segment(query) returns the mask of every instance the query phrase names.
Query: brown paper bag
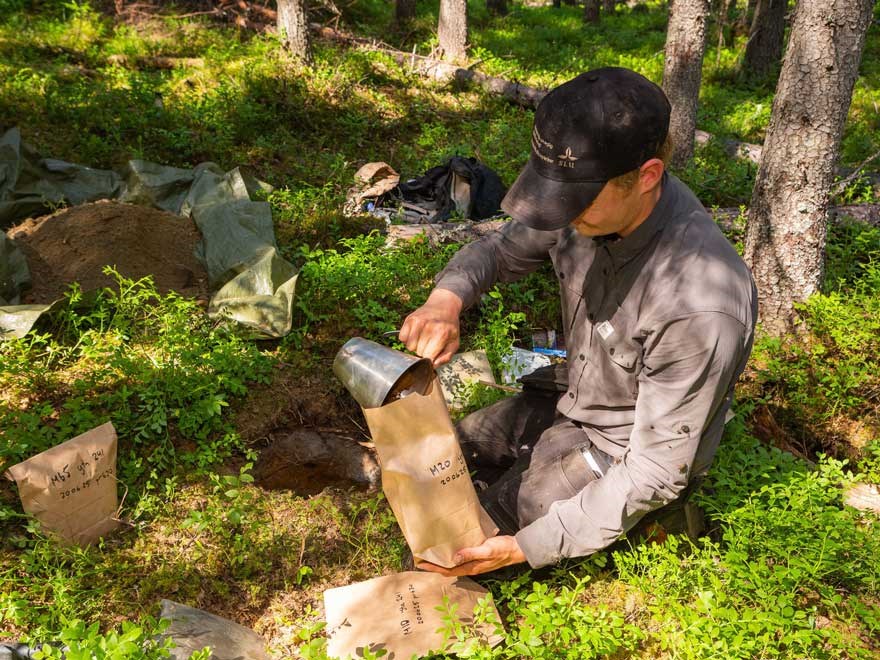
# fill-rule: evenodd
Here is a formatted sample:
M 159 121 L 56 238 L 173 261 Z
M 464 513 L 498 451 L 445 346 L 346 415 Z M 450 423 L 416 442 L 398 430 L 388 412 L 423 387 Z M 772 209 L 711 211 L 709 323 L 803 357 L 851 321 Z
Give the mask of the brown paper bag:
M 453 556 L 460 549 L 479 545 L 498 531 L 496 526 L 480 505 L 452 424 L 439 382 L 435 379 L 426 395 L 413 393 L 379 408 L 363 409 L 376 448 L 382 472 L 383 490 L 417 562 L 423 560 L 448 568 L 454 566 Z
M 38 519 L 45 531 L 54 533 L 62 539 L 80 545 L 87 545 L 113 530 L 118 524 L 114 519 L 117 508 L 117 493 L 115 476 L 117 453 L 117 437 L 113 425 L 109 422 L 39 454 L 8 469 L 7 476 L 17 482 L 24 511 Z
M 457 605 L 456 616 L 464 624 L 472 624 L 474 609 L 479 600 L 488 594 L 487 590 L 468 578 L 445 577 L 438 574 L 416 571 L 385 576 L 344 587 L 324 591 L 325 614 L 328 638 L 328 655 L 332 658 L 362 657 L 364 647 L 376 653 L 382 649 L 388 651 L 386 657 L 401 660 L 423 656 L 432 651 L 444 651 L 442 611 L 436 610 L 447 596 L 449 605 Z M 502 640 L 491 623 L 477 626 L 477 635 L 493 646 Z M 496 621 L 501 622 L 492 604 Z

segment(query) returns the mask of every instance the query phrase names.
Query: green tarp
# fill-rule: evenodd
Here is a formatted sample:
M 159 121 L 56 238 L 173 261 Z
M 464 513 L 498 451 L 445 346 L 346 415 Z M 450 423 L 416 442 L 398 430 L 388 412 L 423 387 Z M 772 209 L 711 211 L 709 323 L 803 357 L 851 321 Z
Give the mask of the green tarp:
M 246 327 L 257 337 L 281 337 L 290 331 L 297 274 L 295 268 L 278 254 L 269 204 L 251 199 L 256 191 L 272 189 L 237 168 L 225 173 L 214 163 L 202 163 L 190 171 L 137 160 L 130 161 L 122 176 L 112 171 L 98 170 L 57 160 L 42 158 L 22 141 L 18 129 L 13 128 L 0 138 L 0 229 L 5 229 L 15 222 L 65 204 L 74 205 L 101 199 L 116 199 L 122 202 L 148 205 L 183 216 L 191 216 L 203 236 L 196 255 L 205 265 L 213 294 L 208 309 L 209 316 L 228 318 Z M 20 294 L 31 280 L 24 257 L 7 236 L 0 232 L 0 338 L 25 336 L 42 313 L 51 310 L 52 305 L 19 305 Z

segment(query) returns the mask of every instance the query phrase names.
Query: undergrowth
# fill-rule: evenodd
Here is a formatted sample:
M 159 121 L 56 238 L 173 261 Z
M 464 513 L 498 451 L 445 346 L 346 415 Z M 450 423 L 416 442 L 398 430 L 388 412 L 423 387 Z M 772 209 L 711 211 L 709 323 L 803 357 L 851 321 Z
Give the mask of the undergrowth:
M 41 153 L 97 167 L 118 167 L 132 157 L 189 168 L 201 161 L 248 165 L 277 188 L 269 197 L 281 251 L 301 268 L 293 332 L 282 341 L 255 343 L 206 318 L 201 307 L 174 295 L 159 296 L 149 281 L 118 280 L 119 289 L 86 296 L 74 288 L 65 304 L 26 338 L 0 344 L 0 470 L 108 420 L 118 428 L 123 525 L 120 531 L 86 550 L 60 546 L 23 515 L 11 485 L 0 485 L 0 637 L 69 644 L 68 658 L 161 658 L 168 651 L 155 641 L 159 598 L 172 598 L 234 619 L 266 635 L 277 657 L 324 657 L 320 596 L 324 589 L 403 569 L 406 547 L 382 495 L 330 490 L 309 499 L 253 484 L 253 451 L 232 422 L 256 387 L 273 388 L 276 370 L 291 364 L 325 372 L 337 347 L 355 333 L 395 346 L 394 329 L 428 295 L 433 277 L 458 248 L 420 241 L 389 248 L 368 218 L 345 219 L 339 211 L 357 165 L 383 159 L 409 178 L 455 154 L 479 156 L 510 184 L 527 157 L 532 113 L 475 90 L 424 83 L 380 54 L 318 43 L 315 70 L 307 72 L 284 57 L 274 36 L 215 26 L 206 18 L 153 17 L 135 25 L 117 23 L 94 3 L 17 1 L 0 5 L 0 112 L 4 129 L 16 124 Z M 880 232 L 858 223 L 831 228 L 825 289 L 801 307 L 804 333 L 792 339 L 758 341 L 748 382 L 699 500 L 709 515 L 710 533 L 695 544 L 674 536 L 663 545 L 620 545 L 587 559 L 506 580 L 485 579 L 499 608 L 502 644 L 491 650 L 468 628 L 448 617 L 447 634 L 463 657 L 871 658 L 880 653 L 877 519 L 843 506 L 841 489 L 855 480 L 879 482 Z M 640 10 L 621 6 L 597 28 L 582 26 L 580 8 L 514 6 L 507 17 L 490 17 L 481 3 L 473 3 L 472 55 L 480 70 L 535 85 L 552 85 L 595 65 L 627 65 L 660 82 L 665 8 L 652 1 Z M 745 79 L 736 72 L 745 37 L 741 35 L 708 50 L 698 124 L 716 136 L 680 175 L 709 207 L 747 204 L 755 166 L 726 156 L 724 138 L 760 142 L 769 118 L 773 82 Z M 558 327 L 557 283 L 546 268 L 517 283 L 499 286 L 463 317 L 463 349 L 485 348 L 495 362 L 512 344 L 529 348 L 532 330 Z M 871 28 L 844 138 L 842 165 L 852 166 L 877 149 L 880 40 Z M 367 0 L 343 6 L 342 25 L 424 53 L 432 46 L 436 7 L 422 4 L 411 30 L 388 32 L 391 4 Z M 761 408 L 774 411 L 783 432 L 801 439 L 815 466 L 756 440 L 750 422 Z M 869 180 L 863 176 L 842 194 L 842 203 L 877 200 Z M 203 58 L 165 71 L 145 64 L 150 56 Z M 496 401 L 499 391 L 474 387 L 468 410 Z M 857 438 L 850 464 L 839 447 Z
M 799 436 L 809 438 L 805 445 L 812 451 L 824 451 L 852 457 L 880 443 L 880 375 L 877 358 L 880 350 L 880 229 L 856 222 L 832 226 L 828 248 L 826 282 L 823 292 L 812 297 L 800 307 L 804 331 L 797 336 L 784 338 L 760 338 L 753 353 L 752 366 L 758 391 L 755 395 L 762 403 L 775 409 L 780 422 L 795 430 Z

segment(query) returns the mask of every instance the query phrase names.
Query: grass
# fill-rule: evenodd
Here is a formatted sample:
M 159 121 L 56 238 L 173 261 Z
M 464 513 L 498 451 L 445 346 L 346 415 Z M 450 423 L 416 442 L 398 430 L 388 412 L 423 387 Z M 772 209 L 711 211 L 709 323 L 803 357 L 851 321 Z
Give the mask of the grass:
M 335 348 L 353 333 L 379 339 L 427 296 L 432 278 L 459 246 L 434 247 L 421 241 L 389 251 L 368 220 L 343 218 L 339 209 L 358 165 L 383 159 L 408 177 L 456 153 L 476 154 L 510 183 L 526 158 L 532 113 L 477 91 L 424 83 L 378 54 L 318 43 L 314 72 L 302 70 L 281 55 L 275 38 L 193 18 L 154 17 L 133 25 L 115 23 L 97 4 L 0 2 L 0 116 L 45 154 L 98 167 L 118 167 L 133 157 L 184 167 L 209 159 L 227 168 L 243 163 L 277 187 L 270 197 L 280 249 L 301 267 L 294 331 L 281 341 L 254 343 L 209 322 L 191 301 L 157 294 L 149 281 L 121 283 L 121 293 L 104 292 L 90 302 L 73 289 L 70 304 L 25 339 L 0 344 L 0 470 L 110 418 L 120 432 L 119 475 L 127 489 L 123 530 L 88 550 L 60 547 L 23 516 L 12 485 L 0 485 L 0 639 L 63 640 L 86 658 L 165 657 L 152 642 L 160 598 L 172 598 L 231 618 L 264 634 L 277 657 L 325 657 L 320 604 L 322 590 L 401 569 L 406 546 L 381 495 L 329 489 L 310 499 L 257 486 L 251 473 L 263 438 L 277 426 L 302 423 L 342 428 L 358 436 L 357 411 L 328 373 Z M 785 341 L 760 340 L 711 475 L 698 496 L 710 517 L 710 533 L 695 545 L 675 536 L 663 545 L 620 545 L 592 557 L 504 581 L 487 579 L 503 618 L 505 643 L 496 649 L 471 647 L 468 657 L 872 658 L 880 651 L 877 519 L 842 506 L 842 487 L 857 480 L 880 482 L 880 420 L 877 416 L 880 232 L 846 223 L 830 234 L 826 288 L 802 307 L 804 334 Z M 473 2 L 472 53 L 480 70 L 537 85 L 552 85 L 592 66 L 623 64 L 660 81 L 665 11 L 655 2 L 638 11 L 621 7 L 598 28 L 582 26 L 580 9 L 514 6 L 510 16 L 493 18 Z M 747 79 L 737 72 L 742 36 L 705 58 L 699 125 L 719 137 L 760 142 L 769 119 L 773 82 Z M 531 328 L 556 327 L 559 312 L 553 275 L 546 270 L 498 290 L 464 318 L 464 348 L 485 348 L 496 356 L 512 343 L 528 346 Z M 880 31 L 871 29 L 844 137 L 842 165 L 851 167 L 879 147 Z M 755 166 L 729 159 L 717 141 L 698 150 L 694 163 L 679 174 L 709 206 L 736 206 L 748 202 Z M 423 2 L 411 29 L 389 32 L 390 4 L 362 0 L 342 7 L 345 27 L 425 54 L 432 46 L 436 8 Z M 844 201 L 876 201 L 877 192 L 863 181 L 846 192 Z M 170 69 L 151 68 L 149 56 L 202 58 Z M 498 393 L 475 389 L 471 405 L 488 404 Z M 449 624 L 450 640 L 470 640 L 468 627 Z M 811 464 L 771 445 L 775 443 L 811 459 Z

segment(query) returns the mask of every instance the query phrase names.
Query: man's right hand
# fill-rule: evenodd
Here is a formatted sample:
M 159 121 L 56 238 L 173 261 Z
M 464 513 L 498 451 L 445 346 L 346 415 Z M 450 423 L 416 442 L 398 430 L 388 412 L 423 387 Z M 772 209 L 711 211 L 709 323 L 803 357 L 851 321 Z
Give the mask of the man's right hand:
M 399 338 L 409 350 L 422 357 L 431 359 L 435 367 L 449 361 L 459 347 L 460 327 L 459 317 L 463 306 L 462 300 L 455 294 L 445 289 L 434 289 L 425 304 L 414 311 L 405 319 L 399 334 Z

